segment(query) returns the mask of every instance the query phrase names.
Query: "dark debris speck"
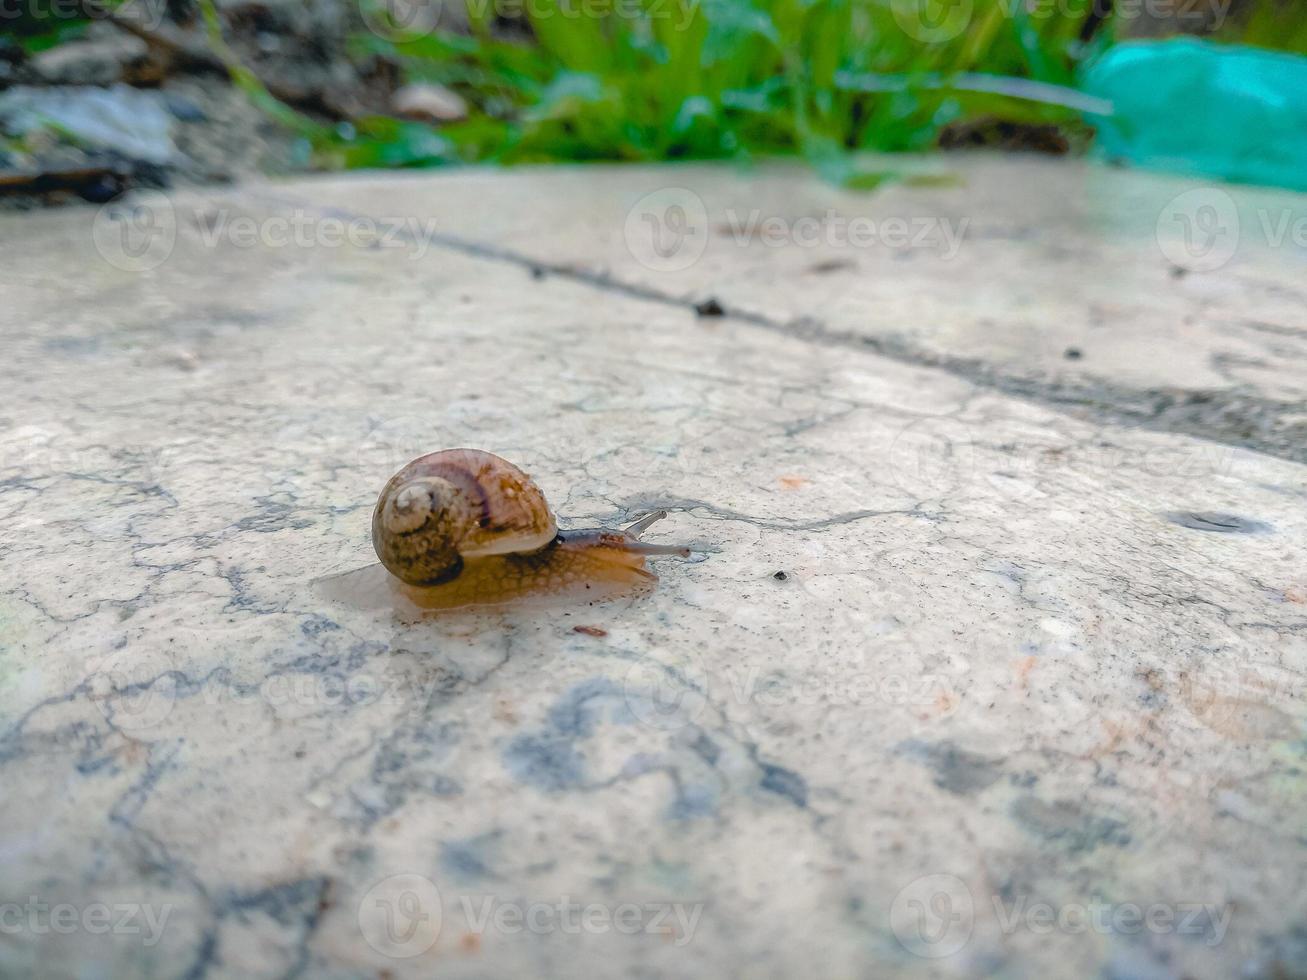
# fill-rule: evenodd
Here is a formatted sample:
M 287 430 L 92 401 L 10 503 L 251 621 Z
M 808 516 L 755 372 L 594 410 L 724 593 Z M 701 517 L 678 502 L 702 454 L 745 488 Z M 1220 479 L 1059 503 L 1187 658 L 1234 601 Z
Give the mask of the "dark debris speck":
M 1193 530 L 1217 533 L 1252 534 L 1272 532 L 1273 528 L 1265 522 L 1220 512 L 1196 512 L 1180 511 L 1164 513 L 1166 519 L 1179 526 Z

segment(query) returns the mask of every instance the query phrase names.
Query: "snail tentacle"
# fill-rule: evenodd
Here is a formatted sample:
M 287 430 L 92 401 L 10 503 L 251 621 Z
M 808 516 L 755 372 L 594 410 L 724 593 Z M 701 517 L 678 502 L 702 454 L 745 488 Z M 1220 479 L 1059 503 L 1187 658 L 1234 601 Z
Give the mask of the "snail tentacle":
M 659 520 L 665 519 L 668 515 L 667 510 L 658 510 L 644 517 L 625 527 L 624 529 L 627 534 L 638 539 L 642 533 Z

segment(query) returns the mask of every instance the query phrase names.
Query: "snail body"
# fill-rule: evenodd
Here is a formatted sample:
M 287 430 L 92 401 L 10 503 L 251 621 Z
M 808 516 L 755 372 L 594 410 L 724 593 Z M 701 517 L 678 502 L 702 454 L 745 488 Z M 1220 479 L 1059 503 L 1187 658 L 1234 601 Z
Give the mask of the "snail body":
M 434 609 L 496 604 L 534 597 L 569 598 L 594 601 L 652 585 L 658 579 L 646 566 L 646 558 L 665 555 L 689 556 L 688 548 L 643 543 L 638 536 L 666 512 L 657 512 L 622 530 L 592 529 L 560 532 L 543 493 L 521 469 L 492 453 L 468 449 L 452 449 L 425 455 L 407 464 L 389 480 L 379 496 L 372 518 L 372 541 L 378 557 L 408 598 L 421 608 Z

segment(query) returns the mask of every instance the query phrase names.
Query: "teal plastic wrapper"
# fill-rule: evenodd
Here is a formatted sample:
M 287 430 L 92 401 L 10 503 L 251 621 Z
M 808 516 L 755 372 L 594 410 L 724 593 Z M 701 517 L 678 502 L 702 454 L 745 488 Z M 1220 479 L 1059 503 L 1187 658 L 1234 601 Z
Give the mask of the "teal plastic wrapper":
M 1307 190 L 1307 57 L 1241 46 L 1219 45 L 1192 39 L 1179 39 L 1156 42 L 1125 42 L 1110 49 L 1083 70 L 1079 86 L 1086 93 L 1112 102 L 1112 116 L 1090 116 L 1098 131 L 1098 153 L 1139 166 Z

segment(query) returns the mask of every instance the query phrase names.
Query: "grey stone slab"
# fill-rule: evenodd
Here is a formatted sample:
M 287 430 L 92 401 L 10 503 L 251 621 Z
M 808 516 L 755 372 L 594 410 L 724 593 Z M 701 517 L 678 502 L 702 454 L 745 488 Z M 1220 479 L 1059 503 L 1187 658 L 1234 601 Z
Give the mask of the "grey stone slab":
M 428 218 L 427 201 L 462 201 L 457 233 L 497 244 L 513 221 L 546 236 L 541 216 L 593 206 L 613 172 L 542 171 L 394 180 L 316 181 L 0 219 L 6 347 L 0 488 L 0 765 L 3 805 L 0 973 L 160 976 L 1269 976 L 1303 962 L 1306 469 L 1294 462 L 1216 442 L 1079 418 L 958 375 L 736 317 L 701 318 L 687 307 L 433 243 L 422 228 L 389 238 L 391 219 Z M 694 545 L 694 560 L 660 562 L 656 593 L 602 606 L 409 620 L 324 599 L 311 580 L 370 561 L 369 509 L 388 474 L 418 453 L 460 444 L 496 451 L 533 473 L 566 526 L 616 524 L 657 506 L 672 512 L 649 538 Z
M 1307 385 L 1307 194 L 1223 185 L 1052 159 L 959 155 L 914 162 L 891 158 L 883 165 L 919 179 L 886 183 L 873 193 L 840 190 L 797 167 L 772 165 L 745 172 L 710 166 L 552 169 L 530 184 L 504 187 L 492 172 L 471 173 L 437 183 L 369 178 L 323 190 L 324 197 L 383 214 L 416 212 L 434 218 L 450 236 L 693 304 L 715 300 L 727 309 L 843 344 L 859 344 L 910 362 L 933 364 L 1004 391 L 1083 411 L 1099 419 L 1131 420 L 1251 446 L 1302 460 L 1307 440 L 1303 409 Z

